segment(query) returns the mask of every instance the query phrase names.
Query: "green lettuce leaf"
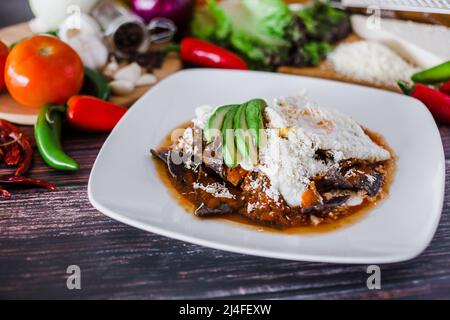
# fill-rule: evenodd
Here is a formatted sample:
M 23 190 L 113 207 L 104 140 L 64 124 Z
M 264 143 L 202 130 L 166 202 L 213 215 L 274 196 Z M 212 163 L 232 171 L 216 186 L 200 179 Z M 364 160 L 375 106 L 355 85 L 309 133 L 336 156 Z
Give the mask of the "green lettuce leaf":
M 302 20 L 305 26 L 307 36 L 311 39 L 319 41 L 333 42 L 341 38 L 340 33 L 345 33 L 349 27 L 348 14 L 338 9 L 334 8 L 328 0 L 317 0 L 312 6 L 301 9 L 297 13 Z
M 316 66 L 320 64 L 321 60 L 326 57 L 327 54 L 332 50 L 332 46 L 329 44 L 325 42 L 321 42 L 311 41 L 312 42 L 308 42 L 301 48 L 303 55 L 304 53 L 305 63 L 307 65 Z
M 198 8 L 195 10 L 193 20 L 191 26 L 191 33 L 195 36 L 199 38 L 206 39 L 214 41 L 226 39 L 230 34 L 231 28 L 230 20 L 228 16 L 217 3 L 213 0 L 208 0 L 206 5 Z
M 191 31 L 194 36 L 219 43 L 243 56 L 251 64 L 265 67 L 270 66 L 275 58 L 278 61 L 282 60 L 288 53 L 290 43 L 286 38 L 286 33 L 289 26 L 292 22 L 293 17 L 287 5 L 281 0 L 235 0 L 221 1 L 219 5 L 215 0 L 208 0 L 206 5 L 196 10 L 193 21 Z

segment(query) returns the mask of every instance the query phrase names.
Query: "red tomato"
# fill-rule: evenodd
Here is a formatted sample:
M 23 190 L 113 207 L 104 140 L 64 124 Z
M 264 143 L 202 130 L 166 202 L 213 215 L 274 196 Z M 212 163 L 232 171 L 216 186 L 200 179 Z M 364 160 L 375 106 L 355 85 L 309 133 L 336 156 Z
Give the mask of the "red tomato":
M 9 48 L 1 41 L 0 42 L 0 90 L 2 90 L 4 86 L 4 73 L 6 60 L 9 52 Z
M 44 35 L 37 35 L 19 42 L 11 51 L 7 59 L 5 69 L 5 83 L 12 97 L 18 102 L 26 106 L 38 108 L 48 103 L 65 104 L 68 99 L 79 92 L 82 86 L 84 77 L 84 69 L 82 61 L 76 52 L 69 46 L 55 37 Z

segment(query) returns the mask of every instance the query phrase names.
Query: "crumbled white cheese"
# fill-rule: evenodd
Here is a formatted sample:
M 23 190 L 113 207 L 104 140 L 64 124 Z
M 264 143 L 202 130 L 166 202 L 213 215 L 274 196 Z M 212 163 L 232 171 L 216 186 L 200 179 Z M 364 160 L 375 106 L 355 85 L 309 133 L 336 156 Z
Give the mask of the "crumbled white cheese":
M 279 202 L 279 199 L 280 195 L 278 190 L 271 186 L 268 188 L 264 188 L 263 191 L 267 196 L 275 201 L 275 202 Z
M 183 131 L 183 135 L 178 139 L 175 149 L 183 151 L 182 159 L 185 167 L 191 170 L 198 171 L 197 170 L 201 163 L 197 158 L 192 159 L 192 156 L 197 154 L 200 151 L 196 149 L 196 145 L 194 142 L 194 131 L 190 126 Z
M 348 206 L 357 206 L 362 204 L 363 203 L 363 199 L 360 195 L 356 194 L 353 195 L 352 194 L 348 200 L 347 200 L 345 204 Z
M 368 182 L 372 184 L 373 183 L 377 180 L 376 179 L 374 176 L 366 174 L 367 180 Z
M 317 217 L 317 216 L 314 215 L 310 215 L 311 222 L 312 222 L 314 226 L 315 226 L 319 225 L 322 221 L 322 219 Z
M 189 151 L 192 155 L 193 151 L 193 147 L 194 137 L 193 131 L 191 127 L 187 127 L 183 132 L 183 135 L 180 137 L 177 143 L 177 146 L 186 151 Z
M 336 111 L 320 107 L 310 103 L 304 96 L 282 98 L 266 109 L 266 115 L 268 119 L 267 144 L 261 155 L 259 169 L 269 177 L 272 187 L 278 191 L 290 206 L 301 206 L 301 195 L 309 188 L 310 178 L 338 167 L 340 161 L 353 158 L 371 161 L 382 161 L 390 158 L 389 152 L 377 145 L 366 135 L 361 127 L 352 119 Z M 331 158 L 326 162 L 316 157 L 316 153 L 319 149 L 330 153 Z
M 203 129 L 207 121 L 213 110 L 212 106 L 207 105 L 203 105 L 196 108 L 195 111 L 196 118 L 192 120 L 195 126 L 201 129 Z
M 194 213 L 197 214 L 199 210 L 205 206 L 205 203 L 202 202 L 200 205 L 201 206 L 198 206 Z
M 221 198 L 235 199 L 235 195 L 231 194 L 229 190 L 225 185 L 226 184 L 221 184 L 216 182 L 211 184 L 205 185 L 198 183 L 193 183 L 193 188 L 196 189 L 200 189 L 204 191 L 213 195 L 214 197 Z
M 338 46 L 333 52 L 329 54 L 328 59 L 335 70 L 341 74 L 355 80 L 365 81 L 376 84 L 382 84 L 395 85 L 399 79 L 408 79 L 416 70 L 413 66 L 409 64 L 401 57 L 387 46 L 373 41 L 356 41 L 358 42 L 344 43 Z
M 261 179 L 257 179 L 255 180 L 251 178 L 253 177 L 248 177 L 249 181 L 250 181 L 249 186 L 249 188 L 253 190 L 257 190 L 261 189 L 261 191 L 267 195 L 270 198 L 276 202 L 279 202 L 280 195 L 279 191 L 270 184 L 268 187 L 266 183 L 263 183 Z M 259 168 L 255 168 L 256 171 Z

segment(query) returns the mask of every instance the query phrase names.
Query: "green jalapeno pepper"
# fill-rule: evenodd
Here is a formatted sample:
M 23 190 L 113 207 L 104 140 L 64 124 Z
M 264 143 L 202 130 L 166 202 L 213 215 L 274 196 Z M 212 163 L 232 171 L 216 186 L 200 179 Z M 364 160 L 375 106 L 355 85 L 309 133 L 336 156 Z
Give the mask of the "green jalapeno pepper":
M 96 71 L 89 68 L 85 67 L 85 77 L 82 92 L 88 95 L 94 96 L 103 100 L 108 100 L 110 95 L 110 88 L 108 83 L 104 77 Z
M 65 112 L 66 108 L 64 106 L 46 105 L 41 110 L 34 130 L 37 147 L 44 161 L 50 166 L 56 169 L 66 171 L 74 171 L 79 169 L 79 164 L 65 153 L 62 147 L 61 137 L 62 123 L 65 116 Z
M 411 78 L 414 82 L 429 84 L 433 84 L 443 82 L 450 80 L 450 61 L 441 64 L 414 74 Z

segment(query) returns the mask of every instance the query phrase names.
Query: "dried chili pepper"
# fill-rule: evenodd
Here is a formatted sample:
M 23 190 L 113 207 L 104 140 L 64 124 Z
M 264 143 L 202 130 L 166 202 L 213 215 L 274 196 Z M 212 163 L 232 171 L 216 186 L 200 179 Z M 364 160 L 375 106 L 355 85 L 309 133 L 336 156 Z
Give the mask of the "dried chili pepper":
M 3 189 L 0 186 L 0 194 L 3 198 L 4 199 L 8 199 L 12 196 L 11 195 L 7 190 Z
M 21 151 L 17 143 L 12 144 L 8 145 L 4 148 L 6 149 L 6 153 L 4 157 L 4 161 L 7 166 L 16 166 L 19 164 L 21 157 Z
M 11 175 L 3 175 L 5 176 L 0 176 L 0 184 L 3 185 L 25 185 L 42 187 L 51 190 L 57 190 L 56 186 L 54 184 L 44 181 L 30 178 Z
M 21 161 L 18 163 L 18 167 L 15 173 L 16 177 L 22 175 L 29 171 L 32 163 L 33 157 L 33 148 L 31 143 L 29 139 L 15 126 L 8 122 L 4 120 L 0 119 L 0 131 L 3 131 L 2 135 L 6 136 L 16 141 L 21 148 L 23 153 L 21 157 Z
M 18 166 L 14 174 L 0 176 L 0 197 L 7 200 L 11 195 L 9 191 L 3 188 L 4 185 L 24 185 L 41 187 L 56 191 L 56 186 L 48 182 L 21 176 L 30 169 L 33 157 L 33 147 L 31 142 L 18 128 L 7 121 L 0 119 L 0 161 L 2 161 L 9 166 Z

